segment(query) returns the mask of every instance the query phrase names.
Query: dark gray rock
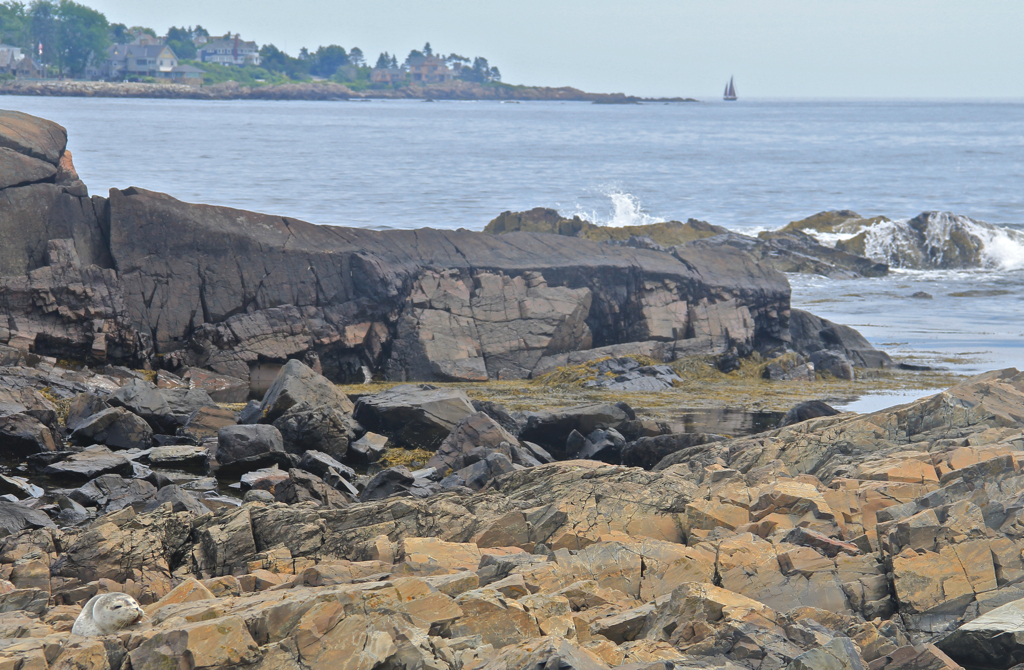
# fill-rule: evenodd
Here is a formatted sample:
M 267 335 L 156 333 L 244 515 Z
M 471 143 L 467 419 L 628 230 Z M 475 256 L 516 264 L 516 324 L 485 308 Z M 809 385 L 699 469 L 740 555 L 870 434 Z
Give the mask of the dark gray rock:
M 67 496 L 86 507 L 96 507 L 101 509 L 103 513 L 115 511 L 133 505 L 146 503 L 157 494 L 157 488 L 148 482 L 137 479 L 127 479 L 115 474 L 106 474 L 94 479 L 77 489 L 70 492 Z
M 366 485 L 360 495 L 360 502 L 364 502 L 383 499 L 399 493 L 406 492 L 415 485 L 416 479 L 405 466 L 396 466 L 380 471 Z
M 294 406 L 272 423 L 281 433 L 285 448 L 289 453 L 301 454 L 310 449 L 326 453 L 336 458 L 344 458 L 352 441 L 364 431 L 351 415 L 332 406 L 324 405 L 312 408 L 304 404 Z
M 428 461 L 427 466 L 434 468 L 441 473 L 460 470 L 480 458 L 470 458 L 471 451 L 482 450 L 484 455 L 495 452 L 501 453 L 511 458 L 513 446 L 518 446 L 517 438 L 504 429 L 499 423 L 483 412 L 477 412 L 460 421 L 440 445 L 432 458 Z
M 495 477 L 515 471 L 515 467 L 511 460 L 504 454 L 496 452 L 492 452 L 482 459 L 476 461 L 444 478 L 441 482 L 441 487 L 447 489 L 456 486 L 463 486 L 478 491 L 486 487 Z
M 165 504 L 170 503 L 174 512 L 188 512 L 196 516 L 209 513 L 209 508 L 187 491 L 176 485 L 169 485 L 161 488 L 146 504 L 142 511 L 150 512 Z
M 153 432 L 147 422 L 124 408 L 116 407 L 103 410 L 78 422 L 69 439 L 74 444 L 82 446 L 94 444 L 101 444 L 117 449 L 145 449 L 151 446 L 153 439 Z
M 354 416 L 359 423 L 368 430 L 385 435 L 399 446 L 436 450 L 459 422 L 474 413 L 473 405 L 463 391 L 450 389 L 437 389 L 428 385 L 401 385 L 377 394 L 361 397 L 355 405 Z
M 66 425 L 68 429 L 73 431 L 82 423 L 94 415 L 110 408 L 110 405 L 101 397 L 93 393 L 79 393 L 70 400 L 69 411 L 66 420 Z
M 262 456 L 273 452 L 284 453 L 284 443 L 280 432 L 276 427 L 263 424 L 257 425 L 242 425 L 223 427 L 218 433 L 218 444 L 215 457 L 219 464 L 223 466 L 245 459 Z
M 14 186 L 19 186 L 42 182 L 55 179 L 57 171 L 57 166 L 51 163 L 24 155 L 12 149 L 0 147 L 0 189 L 5 189 Z
M 154 467 L 181 469 L 204 472 L 207 470 L 209 457 L 208 449 L 202 446 L 182 445 L 169 445 L 151 448 L 141 459 Z
M 33 498 L 33 499 L 42 497 L 45 493 L 44 489 L 32 483 L 24 477 L 10 476 L 0 474 L 0 494 L 13 495 L 19 499 Z
M 967 666 L 997 669 L 1005 669 L 1024 662 L 1024 600 L 1018 600 L 992 610 L 965 624 L 936 643 L 937 647 L 955 661 Z
M 570 433 L 576 431 L 585 436 L 599 429 L 620 428 L 631 418 L 621 407 L 609 404 L 589 404 L 570 408 L 540 412 L 527 413 L 526 424 L 520 435 L 521 440 L 537 443 L 557 457 L 565 456 L 567 452 L 566 446 Z
M 477 412 L 482 412 L 486 414 L 512 435 L 517 437 L 522 428 L 513 416 L 503 405 L 490 401 L 471 400 L 473 407 Z
M 22 457 L 41 452 L 54 452 L 57 448 L 51 429 L 32 416 L 19 413 L 6 416 L 0 416 L 0 453 L 9 456 Z
M 850 360 L 842 352 L 830 350 L 820 350 L 811 353 L 809 358 L 817 373 L 827 373 L 838 379 L 852 381 L 855 377 L 854 367 Z
M 237 423 L 245 425 L 248 424 L 257 424 L 262 416 L 262 403 L 251 399 L 239 413 Z
M 26 529 L 54 527 L 54 523 L 44 512 L 30 508 L 18 503 L 0 500 L 0 537 L 16 533 Z
M 789 334 L 791 347 L 798 352 L 809 356 L 815 352 L 823 350 L 836 350 L 846 356 L 854 366 L 866 368 L 888 368 L 893 366 L 893 362 L 887 354 L 876 349 L 859 333 L 855 329 L 828 321 L 802 310 L 792 309 L 789 324 Z
M 293 469 L 288 471 L 288 479 L 275 486 L 274 495 L 276 501 L 291 504 L 310 502 L 314 502 L 326 508 L 341 508 L 346 506 L 351 502 L 346 496 L 326 483 L 320 477 L 300 469 Z
M 787 412 L 778 425 L 779 428 L 816 418 L 835 415 L 841 413 L 822 401 L 813 400 L 804 402 L 797 405 Z
M 108 404 L 114 407 L 123 407 L 144 419 L 157 432 L 172 434 L 177 426 L 171 415 L 171 410 L 166 398 L 154 384 L 141 380 L 134 379 L 129 381 L 107 398 Z
M 273 384 L 265 395 L 261 404 L 262 422 L 273 423 L 292 408 L 298 406 L 310 408 L 326 407 L 331 408 L 342 414 L 352 414 L 353 406 L 348 397 L 323 375 L 319 374 L 300 361 L 292 359 L 288 361 L 278 374 Z
M 362 464 L 369 464 L 377 462 L 388 448 L 388 437 L 371 432 L 367 432 L 359 439 L 349 445 L 348 458 L 351 462 Z
M 42 473 L 55 478 L 64 480 L 79 481 L 89 480 L 105 474 L 114 474 L 130 476 L 134 473 L 131 461 L 126 457 L 100 445 L 94 445 L 70 456 L 64 460 L 50 464 L 42 468 Z
M 641 467 L 648 470 L 653 468 L 666 457 L 681 450 L 722 440 L 728 439 L 724 436 L 707 433 L 678 433 L 649 437 L 644 437 L 627 444 L 622 451 L 621 461 L 623 465 L 634 467 Z
M 322 478 L 327 477 L 332 469 L 338 475 L 344 477 L 349 481 L 354 481 L 357 475 L 353 469 L 341 463 L 327 454 L 319 451 L 311 450 L 303 454 L 299 463 L 299 467 Z

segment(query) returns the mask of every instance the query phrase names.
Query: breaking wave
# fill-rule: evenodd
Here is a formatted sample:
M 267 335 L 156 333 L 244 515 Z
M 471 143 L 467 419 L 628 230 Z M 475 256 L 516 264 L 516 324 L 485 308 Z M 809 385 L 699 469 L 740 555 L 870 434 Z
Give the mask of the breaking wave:
M 807 231 L 829 246 L 840 246 L 896 268 L 921 270 L 938 269 L 984 269 L 1013 270 L 1024 268 L 1024 232 L 1011 228 L 990 224 L 947 212 L 927 212 L 911 219 L 878 221 L 855 230 L 847 230 L 840 233 Z M 849 247 L 862 235 L 862 249 Z
M 610 202 L 610 208 L 602 213 L 595 210 L 587 210 L 579 205 L 568 216 L 577 216 L 598 225 L 612 227 L 621 227 L 651 224 L 665 222 L 663 218 L 652 216 L 644 211 L 640 199 L 629 193 L 616 189 L 601 192 Z

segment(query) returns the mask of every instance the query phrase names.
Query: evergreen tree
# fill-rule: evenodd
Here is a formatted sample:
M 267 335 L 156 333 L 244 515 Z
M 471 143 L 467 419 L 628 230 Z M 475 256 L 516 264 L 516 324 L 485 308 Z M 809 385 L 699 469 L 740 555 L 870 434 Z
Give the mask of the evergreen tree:
M 391 56 L 386 52 L 382 52 L 379 56 L 375 65 L 375 68 L 385 69 L 391 67 Z
M 361 49 L 357 47 L 353 47 L 348 56 L 350 63 L 358 67 L 365 67 L 366 63 L 365 57 Z

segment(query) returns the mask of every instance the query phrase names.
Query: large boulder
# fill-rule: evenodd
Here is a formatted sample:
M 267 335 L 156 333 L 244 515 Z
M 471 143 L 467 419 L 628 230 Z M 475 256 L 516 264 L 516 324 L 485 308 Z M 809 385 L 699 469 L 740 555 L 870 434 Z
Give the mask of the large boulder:
M 255 463 L 257 459 L 276 453 L 284 454 L 284 443 L 280 431 L 273 426 L 262 424 L 253 425 L 238 425 L 222 427 L 218 433 L 218 441 L 215 457 L 218 463 L 223 466 L 239 463 Z
M 0 499 L 0 537 L 16 533 L 29 528 L 37 528 L 56 527 L 45 512 L 27 507 L 21 504 Z
M 965 665 L 1003 670 L 1024 662 L 1024 600 L 1018 600 L 997 608 L 961 626 L 956 630 L 939 641 L 936 646 L 954 660 Z
M 38 420 L 27 414 L 17 413 L 5 416 L 0 416 L 0 453 L 19 457 L 23 457 L 35 453 L 55 451 L 57 447 L 52 431 Z
M 147 422 L 124 408 L 116 407 L 103 410 L 77 423 L 69 438 L 72 443 L 79 445 L 103 444 L 116 449 L 144 449 L 151 446 L 153 438 L 152 430 Z
M 344 458 L 350 444 L 363 432 L 359 424 L 348 414 L 333 406 L 325 405 L 313 408 L 303 404 L 292 408 L 272 423 L 279 430 L 283 438 L 285 449 L 292 453 L 301 454 L 309 450 L 314 450 L 326 453 L 336 458 Z
M 805 355 L 811 355 L 817 352 L 833 351 L 846 357 L 857 367 L 868 368 L 891 368 L 894 364 L 888 355 L 874 348 L 861 334 L 851 327 L 837 324 L 802 310 L 792 309 L 790 313 L 789 330 L 790 345 L 798 352 Z
M 475 413 L 472 403 L 462 390 L 439 389 L 426 385 L 401 385 L 380 393 L 359 398 L 355 406 L 354 415 L 361 425 L 369 430 L 386 436 L 401 446 L 436 450 L 460 421 Z
M 304 406 L 311 409 L 326 406 L 347 414 L 352 413 L 353 405 L 347 396 L 325 377 L 298 360 L 288 361 L 280 371 L 271 387 L 265 395 L 261 404 L 262 422 L 273 423 L 292 408 L 298 406 Z

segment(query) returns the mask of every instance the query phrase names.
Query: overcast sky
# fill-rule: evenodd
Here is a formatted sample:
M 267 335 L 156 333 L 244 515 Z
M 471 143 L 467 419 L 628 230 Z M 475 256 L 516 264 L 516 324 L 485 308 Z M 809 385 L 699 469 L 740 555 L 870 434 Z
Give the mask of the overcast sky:
M 300 48 L 332 43 L 361 48 L 372 63 L 382 50 L 404 55 L 430 41 L 436 52 L 487 57 L 509 83 L 576 87 L 591 91 L 653 96 L 718 97 L 731 74 L 741 97 L 799 97 L 1024 98 L 1024 2 L 1017 0 L 507 0 L 362 0 L 358 2 L 331 0 L 172 0 L 166 3 L 137 0 L 80 0 L 104 12 L 110 21 L 149 26 L 163 34 L 169 26 L 201 24 L 213 34 L 236 32 L 261 44 L 272 43 L 295 56 Z

